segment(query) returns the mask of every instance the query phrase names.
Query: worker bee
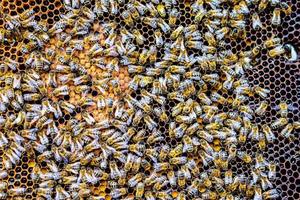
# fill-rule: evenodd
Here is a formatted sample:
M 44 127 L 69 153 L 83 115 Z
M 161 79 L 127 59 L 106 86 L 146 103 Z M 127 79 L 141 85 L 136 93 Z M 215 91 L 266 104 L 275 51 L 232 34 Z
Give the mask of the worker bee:
M 239 152 L 237 152 L 237 157 L 244 161 L 246 163 L 250 163 L 252 160 L 251 156 L 245 152 L 241 151 Z
M 207 41 L 210 46 L 216 46 L 217 43 L 215 38 L 213 34 L 209 32 L 206 32 L 204 36 L 205 40 Z
M 271 58 L 273 58 L 277 56 L 279 56 L 285 53 L 286 53 L 286 47 L 285 49 L 283 45 L 280 45 L 270 50 L 268 54 Z
M 199 155 L 201 159 L 204 166 L 208 166 L 210 164 L 214 161 L 214 157 L 205 152 L 206 151 L 201 150 L 199 153 Z
M 154 166 L 153 167 L 156 172 L 159 172 L 168 170 L 170 167 L 171 162 L 170 165 L 168 162 L 164 162 L 162 163 L 154 163 Z
M 137 184 L 136 189 L 135 197 L 138 198 L 142 198 L 144 194 L 144 183 L 141 183 L 141 182 Z
M 62 85 L 64 86 L 61 86 L 53 90 L 53 95 L 58 96 L 64 96 L 69 94 L 69 87 L 66 85 Z
M 269 2 L 269 0 L 263 0 L 261 1 L 260 1 L 258 6 L 258 10 L 260 13 L 264 11 L 267 7 Z
M 269 171 L 268 174 L 268 178 L 271 180 L 275 180 L 276 176 L 276 164 L 274 163 L 269 163 L 268 166 Z
M 254 92 L 260 96 L 261 98 L 265 99 L 268 95 L 270 92 L 270 91 L 271 90 L 267 89 L 257 86 L 254 87 Z
M 158 21 L 158 25 L 162 31 L 166 34 L 170 32 L 171 29 L 168 23 L 166 22 L 161 18 L 159 18 Z
M 159 15 L 163 18 L 167 15 L 166 14 L 165 5 L 163 4 L 158 4 L 157 7 L 157 11 Z
M 165 110 L 161 108 L 157 107 L 155 109 L 154 107 L 154 112 L 157 116 L 158 118 L 159 116 L 160 121 L 165 122 L 167 122 L 169 120 Z
M 282 10 L 286 15 L 290 15 L 292 11 L 291 7 L 288 3 L 284 2 L 279 2 L 279 4 Z
M 294 129 L 294 128 L 293 124 L 290 123 L 288 124 L 281 130 L 280 135 L 285 138 L 293 138 L 291 134 Z
M 130 12 L 127 10 L 126 10 L 122 12 L 121 15 L 124 20 L 124 21 L 128 26 L 132 26 L 134 22 Z
M 291 105 L 289 105 L 285 102 L 280 102 L 278 106 L 275 107 L 275 110 L 279 110 L 279 115 L 280 113 L 281 117 L 287 117 L 288 113 L 289 110 L 293 110 L 292 109 Z
M 137 44 L 141 45 L 144 44 L 144 43 L 146 40 L 139 30 L 135 29 L 132 31 L 134 36 L 137 43 Z
M 176 24 L 178 17 L 179 19 L 180 13 L 176 8 L 174 8 L 170 11 L 169 18 L 169 25 L 172 27 L 174 27 Z
M 148 126 L 148 129 L 152 131 L 152 130 L 158 126 L 158 125 L 149 115 L 145 115 L 147 116 L 144 116 L 144 123 L 145 121 L 147 128 Z
M 162 47 L 164 43 L 161 31 L 157 29 L 158 30 L 155 30 L 154 34 L 155 38 L 155 42 L 157 47 Z
M 209 142 L 212 142 L 214 137 L 214 136 L 209 133 L 208 132 L 204 130 L 199 130 L 201 131 L 197 131 L 196 133 L 198 137 L 204 139 Z
M 171 34 L 170 38 L 173 40 L 177 39 L 183 32 L 184 31 L 184 27 L 182 26 L 180 26 L 176 28 Z
M 264 46 L 266 48 L 272 48 L 280 45 L 281 41 L 281 39 L 276 37 L 273 37 L 265 41 Z
M 186 180 L 184 174 L 180 169 L 177 173 L 177 183 L 180 188 L 183 188 L 186 184 Z
M 151 191 L 146 191 L 144 195 L 146 200 L 155 200 L 155 198 Z
M 268 175 L 262 174 L 260 179 L 261 181 L 261 185 L 263 190 L 266 190 L 270 188 L 273 188 L 273 185 L 269 180 L 267 176 Z
M 127 189 L 125 188 L 118 188 L 116 189 L 115 189 L 110 192 L 110 196 L 112 196 L 112 198 L 118 198 L 122 196 L 127 194 Z
M 268 103 L 266 101 L 262 101 L 255 111 L 256 114 L 260 116 L 264 115 L 268 107 Z
M 254 198 L 257 199 L 262 199 L 263 198 L 262 194 L 262 190 L 259 186 L 255 186 L 254 189 Z
M 211 93 L 211 98 L 210 96 L 211 101 L 216 102 L 221 104 L 225 104 L 226 102 L 226 100 L 223 96 L 216 92 L 212 92 L 214 93 Z
M 200 179 L 203 183 L 205 187 L 210 188 L 212 185 L 212 181 L 210 179 L 210 177 L 209 177 L 207 172 L 202 172 L 200 175 Z
M 142 17 L 141 19 L 143 23 L 145 23 L 147 25 L 151 26 L 153 28 L 157 28 L 157 18 L 146 17 Z
M 9 195 L 12 196 L 21 196 L 25 195 L 27 189 L 25 188 L 17 187 L 15 188 L 11 188 L 8 192 Z
M 290 44 L 286 44 L 285 43 L 284 48 L 286 51 L 286 57 L 287 57 L 289 61 L 296 61 L 298 58 L 298 54 L 295 48 L 295 47 Z
M 8 177 L 8 174 L 6 170 L 1 170 L 0 173 L 0 179 L 4 179 Z
M 277 26 L 279 26 L 281 23 L 281 15 L 280 17 L 281 13 L 281 9 L 279 8 L 275 8 L 273 12 L 273 15 L 271 20 L 272 24 L 272 25 Z
M 205 93 L 198 93 L 197 96 L 202 104 L 209 105 L 213 104 L 212 103 L 212 100 L 208 97 L 207 96 Z
M 130 3 L 129 3 L 126 5 L 127 9 L 131 15 L 131 16 L 133 19 L 134 20 L 138 19 L 139 17 L 140 19 L 140 15 L 138 11 L 134 5 Z
M 270 127 L 266 124 L 265 124 L 263 125 L 262 126 L 262 130 L 265 135 L 266 139 L 269 143 L 271 143 L 275 140 L 275 136 L 273 132 L 272 132 Z
M 254 30 L 258 30 L 262 28 L 262 26 L 263 28 L 262 23 L 260 19 L 258 14 L 256 13 L 255 12 L 252 16 L 252 27 Z
M 263 198 L 268 199 L 275 199 L 280 197 L 280 195 L 277 189 L 273 189 L 263 192 Z
M 278 119 L 271 124 L 270 127 L 273 129 L 277 129 L 286 125 L 287 123 L 288 125 L 288 120 L 285 118 L 280 118 Z

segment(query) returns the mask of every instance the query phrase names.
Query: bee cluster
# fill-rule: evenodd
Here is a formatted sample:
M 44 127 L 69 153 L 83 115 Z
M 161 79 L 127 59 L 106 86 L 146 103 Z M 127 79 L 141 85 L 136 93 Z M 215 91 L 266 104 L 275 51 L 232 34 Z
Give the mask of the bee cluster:
M 274 65 L 279 65 L 279 60 L 292 63 L 297 60 L 297 48 L 280 37 L 268 34 L 254 43 L 248 32 L 265 32 L 267 26 L 279 29 L 284 23 L 284 18 L 294 14 L 293 8 L 288 2 L 277 0 L 198 0 L 182 2 L 174 0 L 79 0 L 49 1 L 36 1 L 43 6 L 36 6 L 26 1 L 18 3 L 25 4 L 21 14 L 7 12 L 12 5 L 5 0 L 0 7 L 4 7 L 0 22 L 0 42 L 6 49 L 13 48 L 16 55 L 3 55 L 0 64 L 0 141 L 2 165 L 0 172 L 0 199 L 32 199 L 180 199 L 274 199 L 285 196 L 288 189 L 279 187 L 278 172 L 282 164 L 268 157 L 265 152 L 280 140 L 291 146 L 299 145 L 299 119 L 290 115 L 298 113 L 298 105 L 286 100 L 273 102 L 273 88 L 266 88 L 256 80 L 252 83 L 261 60 L 274 60 Z M 56 8 L 48 19 L 44 5 L 48 2 Z M 15 167 L 21 181 L 12 185 Z M 293 155 L 289 159 L 298 164 L 297 152 L 293 151 Z M 260 120 L 270 113 L 276 117 L 266 121 Z M 29 174 L 21 169 L 20 164 L 25 168 L 29 168 Z M 262 62 L 264 69 L 268 69 L 268 65 Z M 267 19 L 261 16 L 269 12 Z M 247 43 L 243 49 L 239 43 Z M 293 181 L 299 185 L 299 179 Z

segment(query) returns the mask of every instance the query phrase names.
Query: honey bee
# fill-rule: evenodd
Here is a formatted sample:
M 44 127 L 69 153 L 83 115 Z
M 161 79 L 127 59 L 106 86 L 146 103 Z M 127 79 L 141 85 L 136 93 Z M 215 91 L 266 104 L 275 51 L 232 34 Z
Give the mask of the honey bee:
M 163 18 L 167 15 L 166 14 L 165 5 L 163 4 L 158 4 L 157 7 L 157 11 L 159 15 Z
M 113 198 L 118 198 L 122 196 L 127 194 L 127 189 L 125 188 L 119 188 L 112 190 L 110 194 L 112 197 Z
M 268 103 L 266 101 L 262 101 L 255 111 L 256 114 L 260 116 L 264 115 L 268 107 Z
M 69 87 L 66 85 L 59 87 L 53 90 L 53 95 L 58 96 L 64 96 L 69 94 Z
M 251 156 L 245 152 L 241 151 L 239 152 L 237 152 L 237 157 L 242 160 L 246 163 L 250 163 L 252 160 Z
M 203 20 L 207 13 L 207 11 L 202 7 L 204 6 L 199 6 L 197 10 L 198 10 L 195 15 L 195 20 L 198 24 L 199 23 Z
M 21 196 L 25 195 L 27 189 L 25 188 L 18 187 L 14 188 L 10 188 L 12 189 L 8 190 L 8 194 L 11 196 Z
M 293 124 L 289 123 L 291 124 L 288 124 L 281 130 L 280 135 L 285 138 L 293 138 L 293 136 L 291 134 L 294 129 L 294 128 Z
M 201 159 L 204 166 L 208 166 L 210 164 L 214 161 L 214 157 L 205 152 L 206 151 L 201 150 L 199 153 L 199 155 Z
M 272 132 L 270 127 L 266 124 L 262 125 L 262 130 L 265 135 L 267 142 L 271 143 L 275 140 L 275 136 L 273 132 Z
M 143 177 L 142 173 L 139 173 L 133 176 L 133 177 L 128 180 L 128 186 L 130 187 L 134 187 L 141 181 Z
M 200 41 L 194 41 L 190 40 L 185 43 L 185 44 L 187 48 L 195 49 L 200 50 L 206 50 L 208 53 L 208 51 L 212 51 L 214 50 L 213 47 L 207 46 L 204 47 L 203 43 Z
M 162 163 L 155 163 L 154 166 L 153 165 L 155 171 L 158 172 L 165 171 L 169 169 L 170 168 L 170 164 L 168 162 L 164 162 Z
M 261 150 L 265 149 L 266 147 L 266 143 L 264 134 L 260 133 L 259 132 L 258 141 L 258 145 Z
M 264 46 L 266 48 L 273 48 L 280 45 L 281 41 L 281 39 L 276 37 L 273 37 L 265 41 Z
M 285 2 L 279 2 L 279 4 L 282 10 L 286 15 L 290 15 L 292 12 L 291 6 Z
M 176 138 L 182 138 L 182 137 L 184 134 L 188 126 L 187 124 L 181 123 L 178 127 L 173 130 L 174 132 L 175 139 Z
M 151 46 L 150 47 L 148 52 L 149 54 L 149 58 L 148 58 L 150 63 L 154 63 L 157 59 L 157 48 L 153 45 Z
M 144 121 L 146 124 L 146 125 L 150 131 L 151 131 L 159 125 L 148 115 L 147 115 L 145 116 L 144 117 Z
M 263 192 L 263 198 L 268 199 L 274 199 L 279 198 L 280 194 L 279 194 L 277 189 L 273 189 Z
M 254 30 L 258 30 L 262 28 L 263 26 L 262 27 L 262 22 L 261 22 L 259 17 L 257 13 L 254 13 L 252 16 L 252 27 Z
M 137 184 L 136 188 L 136 192 L 135 197 L 138 198 L 142 198 L 144 194 L 144 183 L 141 183 L 141 182 Z
M 157 29 L 154 33 L 156 46 L 159 48 L 163 46 L 164 43 L 161 31 Z
M 178 92 L 174 91 L 176 92 L 169 93 L 168 96 L 169 99 L 176 100 L 182 102 L 184 101 L 184 96 Z
M 180 156 L 183 152 L 183 146 L 184 145 L 180 144 L 178 145 L 173 149 L 169 152 L 169 157 L 173 158 L 174 157 Z
M 271 124 L 270 127 L 273 129 L 277 129 L 286 125 L 287 123 L 288 125 L 288 120 L 285 118 L 280 118 L 278 119 Z
M 281 9 L 279 8 L 275 8 L 273 12 L 273 15 L 271 20 L 272 24 L 272 25 L 277 26 L 279 26 L 281 23 L 281 15 L 280 17 L 281 13 Z
M 214 136 L 210 134 L 206 131 L 204 130 L 199 130 L 201 131 L 197 131 L 196 133 L 198 137 L 204 139 L 209 142 L 212 142 L 214 137 Z
M 270 188 L 273 188 L 273 184 L 269 181 L 267 175 L 262 174 L 261 177 L 261 185 L 263 190 L 266 190 Z
M 263 198 L 262 194 L 262 190 L 259 186 L 255 186 L 254 189 L 254 197 L 252 198 L 257 199 L 262 199 Z
M 217 43 L 215 38 L 213 34 L 209 32 L 206 32 L 204 36 L 206 41 L 208 42 L 209 46 L 216 46 Z
M 0 173 L 0 179 L 4 179 L 8 177 L 8 174 L 6 170 L 1 170 Z
M 259 129 L 257 125 L 253 125 L 250 132 L 248 136 L 249 139 L 250 137 L 252 141 L 253 140 L 258 141 L 259 139 Z
M 133 142 L 138 142 L 143 140 L 146 134 L 146 131 L 143 129 L 139 131 L 132 137 Z
M 159 18 L 158 21 L 158 25 L 162 31 L 166 34 L 168 34 L 169 33 L 171 29 L 168 23 L 166 22 L 161 18 Z
M 268 54 L 271 58 L 273 58 L 277 56 L 279 56 L 285 53 L 286 53 L 286 47 L 285 49 L 283 45 L 280 45 L 270 50 Z
M 269 171 L 268 174 L 268 178 L 271 180 L 275 180 L 276 176 L 276 164 L 274 163 L 269 163 L 268 167 Z
M 216 92 L 212 92 L 214 93 L 211 93 L 211 99 L 210 97 L 211 101 L 216 102 L 221 104 L 225 104 L 226 102 L 226 100 L 223 96 Z
M 155 198 L 151 191 L 146 191 L 144 195 L 146 200 L 155 200 Z
M 215 32 L 216 36 L 217 41 L 218 40 L 222 40 L 228 33 L 229 35 L 230 29 L 228 27 L 224 27 L 220 29 Z
M 139 30 L 135 29 L 133 30 L 133 34 L 137 43 L 140 45 L 144 44 L 145 40 L 146 40 Z
M 213 104 L 212 103 L 212 100 L 208 97 L 207 96 L 205 93 L 198 93 L 197 96 L 202 104 L 209 105 Z
M 170 151 L 170 149 L 169 145 L 163 145 L 160 150 L 159 156 L 159 160 L 162 161 L 166 160 L 167 157 Z
M 179 11 L 175 8 L 174 8 L 170 11 L 169 18 L 169 24 L 172 28 L 173 27 L 176 25 L 177 19 L 180 15 L 180 12 L 177 12 Z
M 255 86 L 254 88 L 254 92 L 260 96 L 261 98 L 265 99 L 268 95 L 270 92 L 270 90 L 264 88 L 258 87 L 260 86 Z
M 1 191 L 7 189 L 8 184 L 5 182 L 0 182 L 0 189 Z
M 184 27 L 182 26 L 180 26 L 176 28 L 171 34 L 170 38 L 173 40 L 177 39 L 183 32 L 184 31 Z
M 140 143 L 135 143 L 137 144 L 133 144 L 129 145 L 129 151 L 133 152 L 140 156 L 142 156 L 145 150 L 145 145 L 144 145 Z
M 289 61 L 296 61 L 298 58 L 298 54 L 295 48 L 290 44 L 286 44 L 285 43 L 284 48 L 286 51 L 286 55 L 287 53 L 286 57 L 287 57 Z
M 130 12 L 127 10 L 126 10 L 121 13 L 121 17 L 123 18 L 125 23 L 129 26 L 133 26 L 134 22 Z
M 175 165 L 181 165 L 186 163 L 187 161 L 187 157 L 182 156 L 180 157 L 176 157 L 170 158 L 169 163 Z
M 259 13 L 263 12 L 267 7 L 269 3 L 269 1 L 267 0 L 263 0 L 259 2 L 258 9 Z
M 186 180 L 184 174 L 180 169 L 177 173 L 177 183 L 180 188 L 183 188 L 186 184 Z

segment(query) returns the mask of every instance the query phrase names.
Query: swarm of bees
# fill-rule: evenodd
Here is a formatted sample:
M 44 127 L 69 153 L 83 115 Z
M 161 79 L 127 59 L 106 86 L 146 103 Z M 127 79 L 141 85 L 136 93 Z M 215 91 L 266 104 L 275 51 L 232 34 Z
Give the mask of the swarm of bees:
M 97 0 L 92 2 L 88 0 L 63 0 L 68 12 L 61 15 L 61 19 L 50 28 L 34 20 L 34 12 L 31 8 L 16 16 L 4 15 L 5 28 L 0 30 L 0 42 L 9 42 L 16 38 L 26 38 L 29 42 L 18 47 L 25 56 L 26 71 L 15 73 L 20 63 L 5 57 L 0 63 L 0 113 L 0 146 L 4 153 L 3 168 L 0 172 L 0 199 L 23 197 L 29 191 L 21 187 L 9 189 L 6 180 L 8 171 L 18 164 L 25 153 L 36 162 L 30 176 L 38 185 L 34 192 L 39 199 L 130 199 L 162 200 L 173 199 L 222 199 L 226 200 L 251 199 L 277 199 L 281 195 L 272 182 L 276 179 L 276 163 L 268 161 L 263 155 L 266 146 L 277 138 L 293 140 L 297 136 L 294 130 L 300 129 L 300 122 L 291 122 L 287 115 L 294 109 L 288 102 L 282 102 L 274 108 L 270 107 L 268 98 L 270 90 L 248 82 L 246 72 L 253 69 L 261 50 L 266 49 L 270 57 L 284 56 L 289 61 L 297 61 L 297 50 L 290 44 L 283 44 L 280 38 L 274 36 L 248 51 L 242 51 L 236 54 L 226 47 L 225 39 L 244 39 L 246 35 L 245 24 L 250 23 L 255 31 L 264 27 L 259 14 L 266 9 L 273 9 L 272 26 L 280 26 L 282 13 L 291 14 L 290 5 L 280 0 L 199 0 L 189 1 L 194 21 L 184 26 L 179 23 L 180 11 L 175 7 L 179 2 L 175 0 Z M 265 114 L 268 109 L 276 109 L 281 117 L 268 124 L 257 124 L 254 119 Z M 147 39 L 136 26 L 137 21 L 153 30 L 154 43 L 148 47 L 144 45 Z M 121 70 L 129 71 L 128 93 L 123 91 L 119 80 L 113 76 Z M 236 161 L 250 167 L 249 175 L 239 174 L 231 169 L 231 163 Z M 257 143 L 260 151 L 254 155 L 238 149 L 249 141 Z M 87 63 L 102 71 L 99 76 L 89 72 L 78 53 L 83 53 Z M 105 14 L 120 17 L 125 26 L 121 28 L 117 21 L 98 21 Z M 95 194 L 92 188 L 106 182 L 109 194 Z M 79 101 L 69 100 L 74 92 L 80 96 Z M 257 98 L 260 102 L 254 105 L 249 100 L 250 96 Z M 93 31 L 94 24 L 100 24 L 100 31 Z M 101 110 L 100 119 L 92 110 Z M 50 39 L 55 39 L 55 45 L 49 46 Z M 230 109 L 226 112 L 221 110 L 222 105 Z M 257 12 L 250 11 L 249 7 L 255 7 Z M 115 98 L 108 97 L 108 93 L 113 93 Z

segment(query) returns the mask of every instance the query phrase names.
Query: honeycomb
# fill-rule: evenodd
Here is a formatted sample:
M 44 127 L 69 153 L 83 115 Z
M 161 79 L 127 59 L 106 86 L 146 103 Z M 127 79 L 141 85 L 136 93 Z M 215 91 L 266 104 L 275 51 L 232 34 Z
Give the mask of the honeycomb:
M 134 137 L 129 146 L 132 155 L 137 159 L 125 177 L 122 173 L 118 178 L 111 178 L 113 168 L 125 169 L 127 162 L 122 161 L 124 154 L 128 156 L 126 151 L 108 156 L 109 163 L 104 159 L 99 148 L 90 145 L 96 138 L 92 129 L 94 124 L 105 127 L 104 121 L 114 115 L 119 102 L 126 104 L 127 94 L 140 102 L 145 97 L 144 90 L 151 91 L 150 84 L 135 89 L 133 84 L 138 73 L 131 71 L 130 66 L 114 62 L 113 49 L 111 49 L 112 54 L 103 60 L 94 60 L 90 53 L 94 46 L 94 42 L 85 42 L 75 51 L 68 54 L 69 50 L 62 33 L 75 34 L 81 31 L 76 29 L 75 21 L 70 21 L 66 30 L 50 36 L 49 40 L 36 49 L 22 52 L 22 47 L 27 45 L 32 40 L 22 36 L 26 33 L 44 33 L 29 26 L 20 28 L 20 34 L 8 33 L 6 39 L 0 42 L 0 64 L 9 61 L 18 65 L 15 69 L 0 71 L 1 91 L 5 91 L 11 85 L 10 81 L 17 79 L 15 75 L 22 75 L 22 85 L 26 82 L 25 78 L 30 74 L 35 78 L 37 83 L 44 83 L 39 90 L 43 97 L 32 97 L 28 101 L 27 113 L 30 104 L 47 106 L 47 103 L 56 109 L 61 106 L 61 114 L 47 110 L 44 121 L 29 124 L 24 120 L 16 124 L 10 124 L 20 115 L 21 111 L 11 106 L 1 113 L 1 119 L 10 119 L 0 126 L 0 134 L 20 133 L 26 140 L 19 142 L 24 148 L 19 160 L 10 167 L 5 167 L 8 157 L 6 152 L 12 152 L 16 138 L 8 136 L 8 145 L 1 144 L 1 174 L 7 172 L 7 176 L 1 177 L 1 182 L 8 186 L 1 190 L 0 199 L 75 199 L 79 198 L 96 199 L 150 199 L 150 192 L 158 199 L 198 199 L 188 192 L 199 176 L 190 169 L 193 178 L 186 178 L 184 185 L 187 189 L 180 186 L 180 181 L 174 185 L 169 182 L 162 182 L 151 187 L 146 186 L 141 197 L 137 197 L 138 186 L 142 187 L 143 180 L 151 176 L 157 167 L 150 156 L 140 161 L 138 141 L 147 142 L 147 137 L 154 135 L 146 122 L 141 121 L 134 127 L 137 134 L 146 130 L 146 137 L 141 134 L 141 139 Z M 138 59 L 145 49 L 149 49 L 156 45 L 156 31 L 160 30 L 165 46 L 157 48 L 157 60 L 163 60 L 167 50 L 166 45 L 175 41 L 170 32 L 165 32 L 159 28 L 154 28 L 147 24 L 140 18 L 134 19 L 134 25 L 130 26 L 121 14 L 130 8 L 129 3 L 139 2 L 144 5 L 151 2 L 156 6 L 170 6 L 178 11 L 176 23 L 171 27 L 171 31 L 180 26 L 187 27 L 195 23 L 194 3 L 201 1 L 143 1 L 94 1 L 72 1 L 79 3 L 72 12 L 76 12 L 77 7 L 92 9 L 107 2 L 118 7 L 118 12 L 114 15 L 112 11 L 100 13 L 92 23 L 84 21 L 88 25 L 89 33 L 75 36 L 74 43 L 87 37 L 94 38 L 105 48 L 110 39 L 117 40 L 122 31 L 137 29 L 144 38 L 144 42 L 132 41 L 137 48 L 132 55 L 132 59 Z M 285 55 L 270 57 L 270 49 L 264 49 L 255 57 L 252 70 L 245 70 L 245 77 L 249 82 L 251 88 L 257 86 L 269 90 L 269 97 L 264 99 L 259 95 L 250 93 L 246 103 L 253 107 L 266 100 L 269 106 L 263 116 L 253 115 L 252 124 L 270 124 L 282 117 L 277 108 L 281 102 L 286 102 L 290 107 L 287 116 L 289 124 L 299 122 L 299 61 L 288 61 Z M 260 154 L 267 162 L 276 164 L 276 178 L 270 182 L 279 194 L 278 199 L 300 199 L 299 158 L 299 128 L 292 132 L 293 138 L 279 138 L 280 130 L 272 130 L 276 137 L 272 143 L 263 144 L 249 139 L 243 144 L 237 144 L 237 152 L 246 152 L 254 161 Z M 275 6 L 268 7 L 262 12 L 258 11 L 257 5 L 248 5 L 250 13 L 258 13 L 263 27 L 259 30 L 254 30 L 250 22 L 245 25 L 244 32 L 238 34 L 236 38 L 224 37 L 223 48 L 237 54 L 243 51 L 250 51 L 258 45 L 263 46 L 266 41 L 274 36 L 280 38 L 282 44 L 292 44 L 298 51 L 299 43 L 298 39 L 300 22 L 299 18 L 300 4 L 295 0 L 286 0 L 292 12 L 281 12 L 281 25 L 276 27 L 271 23 Z M 32 21 L 48 29 L 43 32 L 48 32 L 70 12 L 70 5 L 66 5 L 68 1 L 50 0 L 22 0 L 2 0 L 0 4 L 0 31 L 5 30 L 6 16 L 17 16 L 29 10 L 34 10 Z M 211 165 L 205 166 L 200 157 L 200 151 L 186 152 L 180 155 L 196 162 L 196 167 L 202 175 L 207 174 L 217 182 L 224 179 L 228 170 L 232 171 L 234 178 L 241 174 L 250 180 L 253 175 L 253 163 L 235 159 L 230 161 L 223 170 Z M 185 139 L 177 138 L 171 135 L 172 122 L 162 120 L 162 113 L 158 113 L 154 110 L 150 115 L 157 124 L 156 131 L 161 133 L 162 139 L 146 145 L 148 155 L 162 152 L 164 148 L 177 149 Z M 215 186 L 208 189 L 202 182 L 198 188 L 201 199 L 231 199 L 230 193 L 216 192 Z M 169 99 L 167 94 L 163 94 L 167 101 L 162 104 L 156 101 L 151 101 L 151 109 L 158 108 L 165 110 L 167 116 L 171 118 L 173 110 L 178 104 L 177 99 Z M 63 139 L 44 129 L 37 133 L 37 138 L 24 137 L 28 130 L 39 126 L 38 123 L 44 123 L 51 129 L 56 127 L 64 133 Z M 168 178 L 173 170 L 178 180 L 186 170 L 186 164 L 173 164 L 166 170 L 158 171 L 158 177 Z M 35 56 L 45 57 L 50 63 L 35 71 L 26 64 L 33 52 L 38 52 Z M 240 182 L 240 189 L 231 193 L 238 198 L 253 198 L 256 187 L 247 185 L 248 194 Z M 90 130 L 94 135 L 85 136 L 82 142 L 77 134 L 71 136 L 70 124 L 78 124 L 77 128 L 82 132 L 81 128 Z M 224 152 L 223 140 L 215 139 L 208 145 L 216 152 Z M 116 22 L 116 36 L 105 32 L 105 23 Z M 230 91 L 219 90 L 219 93 L 229 102 L 234 101 L 234 94 Z M 220 112 L 229 112 L 235 110 L 231 105 L 216 103 Z M 75 70 L 62 68 L 67 63 L 60 59 L 69 59 L 77 64 Z M 200 49 L 189 48 L 187 53 L 196 57 L 202 56 Z M 92 149 L 82 154 L 75 151 L 83 144 Z M 87 180 L 82 185 L 70 184 L 74 182 L 73 177 Z M 207 26 L 197 26 L 203 38 L 208 30 Z M 108 147 L 110 137 L 103 136 L 102 141 Z M 221 9 L 229 9 L 231 3 L 223 2 Z M 91 173 L 98 178 L 95 182 L 92 175 L 88 181 L 87 174 Z M 52 57 L 46 53 L 53 50 L 57 56 Z M 134 177 L 138 179 L 137 183 L 129 186 Z M 152 64 L 145 62 L 145 68 L 151 68 Z M 80 162 L 81 168 L 70 165 Z M 213 73 L 215 69 L 208 69 L 205 73 Z M 31 91 L 24 89 L 23 97 Z M 21 190 L 25 187 L 25 192 L 18 192 L 12 189 Z M 108 131 L 101 130 L 101 134 L 108 134 Z M 197 84 L 194 90 L 201 90 Z M 216 90 L 217 86 L 212 86 L 211 90 Z M 48 173 L 58 173 L 57 177 Z M 269 173 L 264 168 L 262 173 Z M 77 12 L 83 16 L 88 14 Z M 196 101 L 195 94 L 191 98 Z M 119 69 L 113 68 L 119 64 Z M 226 77 L 221 77 L 223 83 Z M 161 159 L 162 165 L 166 159 Z M 67 83 L 68 89 L 63 88 Z M 232 4 L 239 2 L 232 0 Z M 22 86 L 16 90 L 23 90 Z M 123 107 L 128 110 L 129 105 Z M 152 77 L 158 78 L 159 74 Z M 182 76 L 179 81 L 184 81 Z M 264 194 L 262 199 L 267 199 Z M 206 46 L 208 42 L 203 40 Z M 210 97 L 210 91 L 206 94 Z M 121 123 L 119 130 L 123 128 Z M 73 158 L 70 152 L 74 153 Z

